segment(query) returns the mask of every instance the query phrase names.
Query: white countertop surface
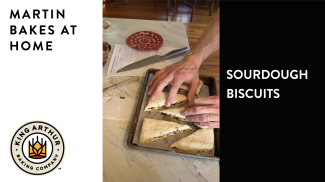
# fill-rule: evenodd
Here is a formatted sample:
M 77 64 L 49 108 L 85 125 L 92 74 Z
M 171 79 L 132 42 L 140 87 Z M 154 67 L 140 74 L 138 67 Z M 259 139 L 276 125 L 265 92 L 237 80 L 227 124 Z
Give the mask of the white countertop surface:
M 103 182 L 131 182 L 135 181 L 144 182 L 167 182 L 181 181 L 190 182 L 194 181 L 211 182 L 219 182 L 219 162 L 212 160 L 195 158 L 148 151 L 131 149 L 127 144 L 127 140 L 134 112 L 142 86 L 143 78 L 141 80 L 103 92 L 103 99 L 111 98 L 110 96 L 126 97 L 126 99 L 121 99 L 121 105 L 116 104 L 116 108 L 114 108 L 114 113 L 109 114 L 109 110 L 104 110 L 103 129 Z M 113 18 L 103 18 L 117 24 L 117 30 L 111 35 L 107 36 L 103 36 L 103 40 L 109 43 L 112 47 L 107 63 L 103 68 L 103 85 L 107 86 L 115 84 L 130 77 L 107 77 L 106 73 L 115 44 L 126 44 L 126 40 L 128 36 L 135 32 L 145 30 L 153 31 L 158 33 L 164 37 L 164 46 L 169 47 L 181 48 L 189 45 L 184 23 L 178 22 L 155 21 L 147 20 L 119 19 Z M 122 112 L 126 114 L 122 119 L 117 112 Z M 129 107 L 132 103 L 134 107 Z

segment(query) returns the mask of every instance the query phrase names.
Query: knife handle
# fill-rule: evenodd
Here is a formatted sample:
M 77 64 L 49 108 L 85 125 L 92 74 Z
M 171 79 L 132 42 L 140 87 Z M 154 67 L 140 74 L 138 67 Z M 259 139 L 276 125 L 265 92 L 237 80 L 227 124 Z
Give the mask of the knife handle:
M 183 47 L 185 48 L 174 50 L 172 51 L 163 56 L 162 55 L 162 60 L 172 59 L 173 58 L 184 55 L 188 52 L 189 49 L 187 47 Z

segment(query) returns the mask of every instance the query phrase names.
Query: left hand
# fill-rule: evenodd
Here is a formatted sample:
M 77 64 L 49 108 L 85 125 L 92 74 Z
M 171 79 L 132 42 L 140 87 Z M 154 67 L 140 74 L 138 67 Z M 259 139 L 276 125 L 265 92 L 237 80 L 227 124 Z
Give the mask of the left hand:
M 188 121 L 194 122 L 195 125 L 200 126 L 206 126 L 210 128 L 220 128 L 220 116 L 219 97 L 217 96 L 209 96 L 211 97 L 198 98 L 194 99 L 186 104 L 184 107 L 185 107 L 185 109 L 181 114 L 185 116 Z M 209 116 L 209 123 L 208 120 L 207 113 Z
M 189 101 L 194 97 L 195 97 L 196 91 L 200 83 L 199 76 L 199 65 L 193 62 L 197 59 L 195 56 L 187 56 L 181 61 L 173 64 L 157 72 L 152 79 L 149 84 L 151 87 L 148 94 L 151 95 L 150 100 L 153 100 L 157 98 L 164 88 L 164 87 L 170 83 L 172 83 L 172 86 L 169 92 L 168 98 L 165 104 L 168 108 L 173 102 L 178 90 L 182 83 L 186 83 L 190 85 L 190 89 L 187 95 Z

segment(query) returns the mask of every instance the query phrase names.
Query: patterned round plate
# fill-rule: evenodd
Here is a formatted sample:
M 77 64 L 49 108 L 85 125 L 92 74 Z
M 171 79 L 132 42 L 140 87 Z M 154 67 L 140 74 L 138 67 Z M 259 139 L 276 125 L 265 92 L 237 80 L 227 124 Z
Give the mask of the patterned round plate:
M 154 32 L 148 31 L 141 31 L 133 34 L 129 37 L 128 37 L 126 41 L 129 46 L 135 49 L 142 50 L 159 50 L 159 49 L 163 44 L 163 40 L 162 36 Z

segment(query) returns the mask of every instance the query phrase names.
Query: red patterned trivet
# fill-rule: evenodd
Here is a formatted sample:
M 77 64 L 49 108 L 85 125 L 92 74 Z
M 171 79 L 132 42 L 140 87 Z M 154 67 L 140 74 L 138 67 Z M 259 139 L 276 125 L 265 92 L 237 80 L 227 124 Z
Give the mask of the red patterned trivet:
M 129 46 L 135 49 L 142 50 L 159 50 L 159 49 L 163 44 L 163 40 L 162 36 L 154 32 L 148 31 L 140 31 L 142 32 L 137 32 L 128 37 L 126 41 Z

